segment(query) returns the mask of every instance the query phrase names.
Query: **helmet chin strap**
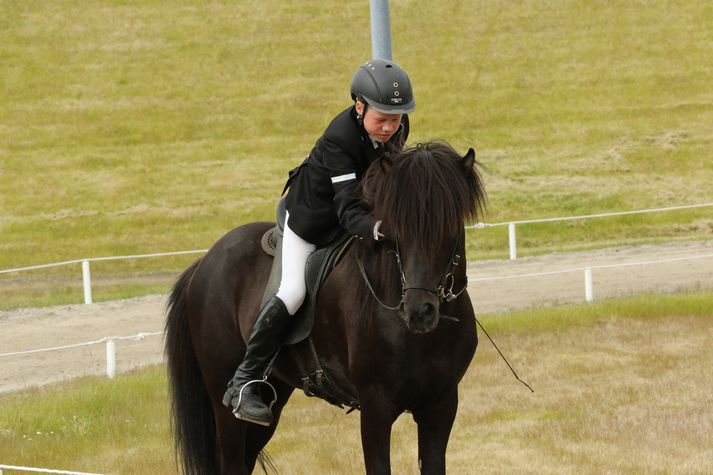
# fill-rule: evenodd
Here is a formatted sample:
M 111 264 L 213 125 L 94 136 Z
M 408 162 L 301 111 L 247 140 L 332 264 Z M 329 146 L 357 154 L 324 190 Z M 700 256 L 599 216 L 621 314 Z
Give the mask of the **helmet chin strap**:
M 361 96 L 357 96 L 355 103 L 360 102 L 361 103 L 363 107 L 362 109 L 362 113 L 357 113 L 357 120 L 360 126 L 365 130 L 363 120 L 364 122 L 364 116 L 366 115 L 368 104 L 365 99 Z
M 355 100 L 361 103 L 363 107 L 362 109 L 362 113 L 357 113 L 357 121 L 363 133 L 373 142 L 381 143 L 370 135 L 366 129 L 364 123 L 364 118 L 366 114 L 368 106 L 367 102 L 366 102 L 362 96 L 358 96 Z M 374 145 L 375 149 L 377 146 L 375 143 Z

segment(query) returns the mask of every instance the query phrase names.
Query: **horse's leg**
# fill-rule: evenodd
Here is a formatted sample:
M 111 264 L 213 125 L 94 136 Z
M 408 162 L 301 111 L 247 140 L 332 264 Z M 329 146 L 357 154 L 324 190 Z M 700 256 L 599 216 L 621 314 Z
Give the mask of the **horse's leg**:
M 270 383 L 274 386 L 277 393 L 277 399 L 273 407 L 273 423 L 268 427 L 257 425 L 236 419 L 230 409 L 224 407 L 221 402 L 222 398 L 221 387 L 213 388 L 212 394 L 216 398 L 212 402 L 216 421 L 217 464 L 222 475 L 240 475 L 253 473 L 259 454 L 274 434 L 282 411 L 292 393 L 294 388 L 275 378 L 270 378 Z M 272 392 L 266 386 L 265 397 L 272 399 Z M 219 382 L 228 378 L 218 378 Z
M 250 473 L 254 470 L 258 457 L 265 446 L 272 437 L 278 425 L 281 413 L 292 393 L 294 388 L 281 381 L 270 377 L 269 381 L 274 386 L 277 393 L 277 399 L 272 408 L 273 416 L 273 423 L 269 426 L 264 426 L 256 424 L 248 423 L 245 446 L 245 463 Z M 273 396 L 272 391 L 268 389 L 264 394 L 269 394 L 270 400 Z
M 418 441 L 419 463 L 422 474 L 446 474 L 446 449 L 452 427 L 457 411 L 458 400 L 457 387 L 450 392 L 435 404 L 427 406 L 413 412 L 414 419 L 418 425 Z
M 365 465 L 367 475 L 379 475 L 390 474 L 390 442 L 392 425 L 400 413 L 391 402 L 385 399 L 381 390 L 373 389 L 366 394 L 360 390 L 361 428 L 361 434 Z
M 219 467 L 221 475 L 247 475 L 251 473 L 245 462 L 245 443 L 247 435 L 247 423 L 236 419 L 232 413 L 221 405 L 218 407 L 216 404 L 215 409 L 217 456 L 217 466 Z
M 237 420 L 229 409 L 222 406 L 222 394 L 233 370 L 237 365 L 244 352 L 244 344 L 235 334 L 217 325 L 202 327 L 196 330 L 196 334 L 202 335 L 196 339 L 196 346 L 201 349 L 199 359 L 204 370 L 203 375 L 206 388 L 210 396 L 215 424 L 216 435 L 215 439 L 216 445 L 215 449 L 216 465 L 221 475 L 246 475 L 250 473 L 245 460 L 246 428 L 247 423 Z M 224 310 L 213 310 L 211 317 L 217 321 L 230 321 L 233 317 Z

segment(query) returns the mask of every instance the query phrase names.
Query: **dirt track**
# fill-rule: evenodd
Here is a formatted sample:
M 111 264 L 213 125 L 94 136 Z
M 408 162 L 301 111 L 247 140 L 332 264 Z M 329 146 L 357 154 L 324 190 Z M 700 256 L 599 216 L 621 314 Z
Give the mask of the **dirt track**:
M 584 274 L 581 269 L 588 267 L 664 260 L 690 256 L 710 256 L 705 258 L 666 263 L 593 270 L 594 298 L 599 299 L 650 291 L 662 293 L 672 293 L 687 289 L 713 289 L 713 240 L 704 242 L 682 243 L 659 246 L 645 246 L 607 249 L 587 252 L 554 254 L 514 261 L 478 261 L 469 263 L 469 292 L 478 313 L 499 312 L 521 307 L 580 302 L 584 301 Z M 0 311 L 0 354 L 95 341 L 107 336 L 129 336 L 144 332 L 159 332 L 163 330 L 165 295 L 138 298 L 87 305 L 70 305 L 47 308 Z M 84 375 L 106 373 L 106 344 L 96 344 L 78 348 L 15 356 L 0 356 L 0 393 Z M 116 341 L 117 370 L 121 371 L 162 361 L 162 338 L 159 334 L 136 341 Z M 550 275 L 488 281 L 479 281 L 485 278 L 570 270 L 575 271 Z

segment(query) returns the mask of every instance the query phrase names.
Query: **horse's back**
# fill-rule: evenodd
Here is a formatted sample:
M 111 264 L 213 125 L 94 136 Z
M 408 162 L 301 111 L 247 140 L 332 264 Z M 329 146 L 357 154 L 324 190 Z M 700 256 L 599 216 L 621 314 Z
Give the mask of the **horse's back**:
M 274 226 L 274 223 L 262 222 L 253 222 L 236 228 L 230 231 L 217 241 L 203 258 L 194 275 L 191 287 L 192 294 L 198 293 L 215 301 L 233 306 L 234 298 L 256 289 L 261 297 L 263 288 L 272 263 L 272 257 L 266 254 L 262 249 L 261 240 L 265 232 Z

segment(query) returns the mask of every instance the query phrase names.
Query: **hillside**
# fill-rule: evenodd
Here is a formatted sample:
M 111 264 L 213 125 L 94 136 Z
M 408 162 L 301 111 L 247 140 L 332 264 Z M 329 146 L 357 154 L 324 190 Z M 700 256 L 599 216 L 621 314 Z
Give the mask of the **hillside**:
M 0 3 L 0 231 L 0 269 L 85 257 L 206 248 L 231 227 L 253 220 L 270 219 L 287 171 L 305 156 L 332 116 L 349 104 L 348 85 L 355 67 L 370 56 L 368 2 L 331 0 L 312 5 L 290 1 L 185 3 L 172 1 L 9 1 Z M 410 142 L 444 138 L 461 151 L 473 145 L 488 170 L 489 222 L 646 208 L 713 201 L 713 88 L 709 87 L 713 70 L 713 8 L 705 1 L 666 1 L 650 6 L 633 2 L 470 2 L 393 0 L 391 6 L 394 57 L 413 77 L 417 103 Z M 520 255 L 626 244 L 709 239 L 713 232 L 710 207 L 699 210 L 530 227 L 519 233 Z M 106 264 L 101 271 L 117 278 L 178 271 L 188 264 L 188 258 Z M 506 257 L 502 228 L 473 234 L 468 243 L 472 257 Z M 22 302 L 62 301 L 63 290 L 45 284 Z M 29 281 L 65 280 L 78 269 L 63 268 L 20 276 Z M 120 296 L 146 293 L 145 289 L 116 284 Z M 15 298 L 17 287 L 1 296 Z

